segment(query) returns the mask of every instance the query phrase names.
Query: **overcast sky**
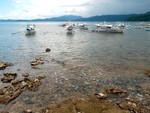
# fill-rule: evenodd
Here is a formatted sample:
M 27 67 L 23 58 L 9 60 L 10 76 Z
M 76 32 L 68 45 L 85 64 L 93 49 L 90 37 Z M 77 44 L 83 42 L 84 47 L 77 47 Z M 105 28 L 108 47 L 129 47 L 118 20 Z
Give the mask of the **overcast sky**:
M 44 18 L 60 16 L 65 15 L 76 15 L 86 17 L 97 15 L 119 14 L 136 14 L 145 13 L 149 11 L 150 11 L 150 0 L 0 0 L 0 19 L 27 19 Z

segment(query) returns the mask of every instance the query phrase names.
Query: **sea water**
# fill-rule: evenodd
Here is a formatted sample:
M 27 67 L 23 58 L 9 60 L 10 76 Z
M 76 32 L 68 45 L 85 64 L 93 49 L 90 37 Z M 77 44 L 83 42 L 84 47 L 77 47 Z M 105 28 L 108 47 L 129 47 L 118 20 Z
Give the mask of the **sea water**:
M 92 92 L 97 92 L 101 91 L 104 87 L 109 86 L 119 86 L 128 91 L 133 95 L 138 93 L 143 94 L 146 90 L 150 90 L 149 78 L 144 74 L 144 70 L 150 69 L 150 32 L 142 29 L 134 29 L 131 27 L 140 23 L 132 22 L 126 22 L 127 28 L 123 34 L 113 33 L 99 33 L 93 32 L 86 30 L 75 29 L 74 34 L 70 35 L 66 34 L 66 28 L 58 26 L 63 22 L 34 22 L 36 31 L 36 35 L 26 36 L 25 33 L 26 26 L 29 22 L 0 22 L 0 61 L 12 63 L 13 66 L 8 67 L 4 70 L 0 71 L 1 76 L 6 72 L 16 72 L 20 78 L 23 73 L 28 73 L 32 76 L 44 75 L 46 78 L 43 83 L 40 90 L 34 94 L 27 93 L 19 97 L 18 99 L 23 101 L 27 104 L 42 104 L 54 101 L 64 97 L 72 95 L 76 93 L 90 94 Z M 44 58 L 44 64 L 38 66 L 38 69 L 32 69 L 30 63 L 30 62 L 35 60 L 37 58 Z M 86 22 L 86 26 L 90 27 L 99 22 Z M 49 52 L 45 52 L 46 47 L 52 50 Z M 22 100 L 25 96 L 28 98 L 27 100 Z M 1 87 L 3 86 L 1 82 Z M 26 101 L 28 100 L 33 102 Z

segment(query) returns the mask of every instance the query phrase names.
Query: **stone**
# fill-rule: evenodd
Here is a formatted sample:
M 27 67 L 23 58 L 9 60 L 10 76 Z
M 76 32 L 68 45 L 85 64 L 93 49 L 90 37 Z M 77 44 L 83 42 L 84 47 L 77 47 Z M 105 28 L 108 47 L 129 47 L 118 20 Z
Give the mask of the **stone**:
M 13 65 L 10 63 L 8 63 L 0 61 L 0 70 L 3 70 L 7 67 Z
M 44 51 L 49 52 L 52 50 L 50 48 L 45 48 L 47 49 Z
M 118 87 L 111 87 L 113 88 L 109 88 L 105 89 L 105 93 L 108 94 L 123 95 L 127 94 L 125 93 L 127 92 Z
M 98 93 L 94 95 L 97 95 L 97 98 L 100 99 L 106 99 L 107 98 L 107 94 L 103 93 Z
M 0 70 L 2 70 L 6 68 L 7 66 L 8 65 L 4 62 L 1 62 L 0 60 Z

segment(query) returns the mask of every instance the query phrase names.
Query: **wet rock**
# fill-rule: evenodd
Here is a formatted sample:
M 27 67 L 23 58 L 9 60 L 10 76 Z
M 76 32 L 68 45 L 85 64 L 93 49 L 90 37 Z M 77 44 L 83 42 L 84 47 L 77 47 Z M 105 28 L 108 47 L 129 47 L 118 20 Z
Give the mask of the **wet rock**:
M 107 98 L 107 94 L 103 93 L 97 93 L 94 95 L 96 95 L 98 99 L 106 99 Z
M 38 90 L 38 86 L 42 83 L 41 80 L 37 79 L 37 78 L 32 80 L 28 78 L 24 78 L 24 80 L 18 81 L 14 83 L 11 84 L 17 89 L 25 91 L 25 90 L 36 91 Z
M 22 76 L 24 77 L 28 77 L 29 75 L 29 73 L 23 73 Z
M 0 70 L 2 70 L 6 68 L 7 67 L 6 63 L 0 61 Z
M 52 50 L 50 48 L 46 48 L 45 50 L 46 52 L 50 52 Z
M 46 77 L 44 76 L 40 75 L 42 76 L 39 76 L 36 78 L 40 80 Z
M 0 70 L 6 69 L 5 68 L 9 65 L 7 63 L 3 62 L 0 61 Z
M 40 68 L 36 66 L 32 66 L 32 69 L 40 69 Z
M 117 105 L 122 109 L 127 110 L 128 110 L 134 113 L 148 113 L 148 110 L 147 110 L 139 105 L 136 104 L 136 103 L 128 101 L 125 101 Z
M 44 64 L 43 58 L 39 58 L 34 61 L 31 61 L 30 63 L 32 67 L 34 67 L 40 64 Z
M 20 71 L 20 69 L 17 69 L 17 71 Z
M 149 70 L 145 70 L 144 74 L 146 74 L 149 78 L 150 76 L 150 68 Z
M 0 70 L 3 70 L 7 67 L 13 65 L 10 63 L 8 63 L 0 61 Z
M 39 86 L 42 82 L 41 81 L 42 78 L 41 77 L 33 79 L 30 79 L 25 77 L 23 80 L 18 80 L 20 81 L 14 80 L 12 80 L 11 83 L 13 87 L 9 86 L 5 87 L 0 89 L 0 104 L 6 104 L 10 102 L 12 100 L 19 96 L 22 92 L 27 90 L 32 91 L 37 91 Z
M 63 61 L 55 60 L 57 59 L 53 59 L 50 61 L 57 63 L 63 67 L 66 66 L 65 62 Z
M 32 113 L 32 110 L 28 109 L 26 110 L 24 110 L 23 113 Z
M 107 94 L 111 94 L 120 95 L 126 95 L 126 91 L 125 91 L 118 87 L 114 87 L 110 88 L 105 89 L 105 91 L 103 91 Z
M 2 82 L 5 83 L 9 83 L 16 78 L 17 74 L 18 73 L 4 73 L 4 77 L 2 78 L 1 79 Z
M 9 102 L 17 97 L 21 94 L 21 91 L 19 90 L 17 90 L 11 87 L 11 86 L 7 86 L 1 89 L 0 90 L 1 94 L 0 95 L 0 104 L 5 104 L 9 103 Z

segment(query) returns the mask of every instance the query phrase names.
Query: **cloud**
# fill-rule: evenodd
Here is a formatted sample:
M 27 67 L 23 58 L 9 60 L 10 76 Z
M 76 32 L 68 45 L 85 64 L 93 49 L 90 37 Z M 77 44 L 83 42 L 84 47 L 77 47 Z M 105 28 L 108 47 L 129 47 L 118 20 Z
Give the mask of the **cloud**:
M 43 15 L 43 18 L 46 17 L 52 17 L 67 14 L 77 14 L 81 13 L 85 11 L 85 7 L 84 9 L 83 6 L 88 1 L 86 0 L 77 0 L 73 1 L 69 0 L 37 0 L 12 0 L 13 7 L 14 7 L 9 13 L 5 15 L 5 18 L 16 19 L 28 19 L 41 18 L 42 16 L 40 15 Z M 75 6 L 79 6 L 78 8 Z M 65 7 L 62 7 L 63 6 Z
M 110 0 L 112 1 L 108 0 L 91 0 L 89 1 L 93 6 L 94 7 L 89 7 L 88 10 L 89 13 L 94 15 L 98 15 L 113 14 L 131 14 L 135 13 L 137 14 L 144 13 L 150 10 L 149 5 L 150 5 L 150 1 L 148 0 L 144 0 L 144 3 L 143 0 Z
M 20 19 L 28 19 L 41 18 L 59 16 L 68 14 L 84 16 L 85 17 L 97 15 L 118 14 L 123 14 L 140 13 L 144 13 L 148 11 L 149 11 L 150 1 L 148 0 L 139 0 L 12 0 L 12 4 L 13 8 L 8 13 L 4 15 L 0 15 L 1 18 Z

